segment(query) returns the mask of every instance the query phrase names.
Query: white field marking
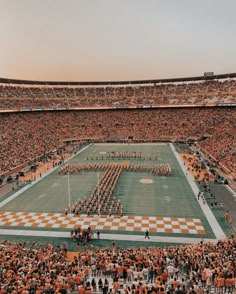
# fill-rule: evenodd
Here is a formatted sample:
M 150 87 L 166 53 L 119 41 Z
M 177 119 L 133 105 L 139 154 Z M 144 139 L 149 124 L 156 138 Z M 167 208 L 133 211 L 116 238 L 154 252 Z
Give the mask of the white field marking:
M 167 143 L 137 143 L 139 144 L 133 143 L 95 143 L 94 146 L 113 146 L 111 145 L 116 146 L 165 146 L 169 144 Z
M 52 188 L 54 188 L 58 186 L 59 184 L 56 182 L 52 184 Z
M 171 201 L 171 197 L 167 195 L 168 196 L 165 196 L 163 197 L 166 202 L 170 202 Z
M 1 229 L 0 231 L 0 235 L 29 236 L 49 237 L 53 237 L 70 238 L 70 232 L 60 231 L 49 231 L 29 230 L 25 230 L 5 229 Z M 176 237 L 162 236 L 153 236 L 150 232 L 150 239 L 148 239 L 148 242 L 153 242 L 176 243 L 183 243 L 188 244 L 199 243 L 201 240 L 201 238 Z M 102 233 L 101 235 L 101 239 L 106 240 L 115 240 L 144 241 L 145 243 L 144 235 L 130 235 L 124 234 L 126 235 L 118 234 L 110 234 Z M 211 242 L 215 243 L 218 241 L 215 239 L 207 239 L 203 238 L 204 242 Z
M 226 185 L 227 190 L 230 192 L 235 199 L 236 202 L 236 193 L 230 186 Z
M 14 199 L 25 191 L 29 189 L 29 188 L 33 186 L 47 176 L 59 168 L 59 166 L 55 166 L 54 168 L 46 172 L 42 177 L 37 179 L 37 180 L 32 182 L 32 183 L 25 186 L 21 189 L 15 193 L 10 196 L 6 199 L 0 202 L 0 208 L 2 207 Z M 79 154 L 93 145 L 92 143 L 86 146 L 71 157 L 64 162 L 66 163 L 72 159 Z
M 19 195 L 25 191 L 30 187 L 31 187 L 31 185 L 27 185 L 25 186 L 21 189 L 12 195 L 8 197 L 8 198 L 4 200 L 0 203 L 0 207 L 2 207 L 8 203 L 12 200 L 14 199 Z
M 139 182 L 143 184 L 152 184 L 154 181 L 151 179 L 141 179 Z
M 45 192 L 44 194 L 40 194 L 38 197 L 38 199 L 41 199 L 47 196 L 47 194 Z
M 199 204 L 203 212 L 215 235 L 217 240 L 220 240 L 225 238 L 225 234 L 215 217 L 213 213 L 208 205 L 198 201 Z M 189 172 L 187 174 L 186 178 L 197 200 L 199 189 L 196 183 Z M 171 142 L 170 146 L 179 164 L 179 165 L 184 173 L 185 175 L 187 171 L 187 167 L 184 165 L 182 160 L 180 156 L 176 151 L 174 146 Z

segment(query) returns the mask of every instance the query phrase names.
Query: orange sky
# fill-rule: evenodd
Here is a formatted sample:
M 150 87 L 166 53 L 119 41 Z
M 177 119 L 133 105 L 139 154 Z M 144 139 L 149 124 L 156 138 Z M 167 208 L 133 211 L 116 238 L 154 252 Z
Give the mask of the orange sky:
M 235 16 L 236 6 L 236 0 L 164 0 L 98 0 L 0 0 L 0 34 L 1 38 L 0 61 L 0 77 L 24 79 L 86 81 L 152 79 L 202 75 L 206 71 L 212 71 L 216 73 L 236 72 L 236 20 Z

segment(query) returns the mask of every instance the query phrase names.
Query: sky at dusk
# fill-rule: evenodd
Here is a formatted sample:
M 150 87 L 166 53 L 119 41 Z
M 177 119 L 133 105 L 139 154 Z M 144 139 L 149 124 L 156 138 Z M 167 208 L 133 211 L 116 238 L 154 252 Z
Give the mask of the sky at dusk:
M 101 81 L 151 79 L 193 76 L 203 75 L 203 72 L 210 71 L 218 74 L 236 72 L 236 0 L 230 0 L 0 0 L 0 77 L 21 79 L 63 81 Z

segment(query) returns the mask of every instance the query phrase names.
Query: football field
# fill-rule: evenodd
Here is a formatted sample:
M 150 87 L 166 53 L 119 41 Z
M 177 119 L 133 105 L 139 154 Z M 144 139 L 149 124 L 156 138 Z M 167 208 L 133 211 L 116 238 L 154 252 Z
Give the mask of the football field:
M 91 144 L 79 152 L 65 164 L 120 164 L 124 167 L 130 165 L 144 167 L 144 169 L 131 170 L 123 168 L 114 190 L 112 197 L 118 199 L 124 208 L 122 215 L 112 213 L 111 215 L 104 213 L 100 215 L 87 215 L 83 213 L 76 215 L 65 215 L 64 212 L 69 203 L 74 204 L 80 199 L 88 199 L 105 172 L 104 170 L 93 169 L 72 174 L 58 174 L 58 167 L 23 189 L 0 202 L 0 223 L 4 233 L 11 235 L 17 234 L 21 236 L 54 237 L 52 236 L 68 239 L 73 228 L 77 226 L 84 228 L 90 227 L 95 230 L 100 230 L 104 240 L 108 239 L 126 240 L 142 242 L 144 233 L 147 228 L 153 241 L 160 242 L 189 243 L 193 240 L 208 239 L 213 239 L 217 238 L 214 228 L 214 223 L 211 219 L 211 212 L 207 210 L 208 206 L 203 206 L 196 197 L 197 189 L 190 175 L 186 175 L 184 168 L 181 164 L 179 155 L 172 144 L 167 143 L 139 144 L 107 144 Z M 148 171 L 149 167 L 164 165 L 169 164 L 171 171 L 171 175 L 158 175 Z M 113 156 L 115 154 L 123 154 L 123 157 Z

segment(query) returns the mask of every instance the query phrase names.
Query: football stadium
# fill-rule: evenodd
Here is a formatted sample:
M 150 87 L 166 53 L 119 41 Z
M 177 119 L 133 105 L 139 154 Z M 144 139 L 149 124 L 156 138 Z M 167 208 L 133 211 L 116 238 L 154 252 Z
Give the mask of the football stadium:
M 236 88 L 234 28 L 236 6 L 233 2 L 227 7 L 217 2 L 199 0 L 198 4 L 187 1 L 149 1 L 149 5 L 141 1 L 122 1 L 62 1 L 3 1 L 0 12 L 1 47 L 0 60 L 0 294 L 52 294 L 57 293 L 102 294 L 202 294 L 207 293 L 236 294 Z M 207 67 L 213 70 L 204 72 Z
M 124 270 L 132 267 L 125 257 L 138 254 L 143 263 L 146 255 L 151 255 L 151 261 L 157 254 L 171 256 L 178 271 L 182 260 L 177 258 L 178 250 L 195 250 L 200 253 L 226 247 L 230 256 L 234 256 L 236 210 L 235 195 L 235 133 L 236 110 L 234 102 L 236 95 L 236 74 L 224 75 L 178 79 L 107 83 L 103 82 L 86 85 L 82 83 L 56 83 L 33 81 L 1 79 L 1 127 L 2 133 L 1 150 L 1 191 L 0 214 L 2 247 L 14 252 L 14 245 L 21 251 L 30 249 L 45 254 L 49 251 L 65 260 L 65 252 L 81 264 L 80 279 L 86 268 L 86 256 L 95 254 L 94 269 L 91 263 L 91 269 L 96 277 L 120 278 L 122 287 Z M 115 249 L 122 257 L 114 274 L 108 265 L 114 260 L 103 257 L 110 253 L 116 256 Z M 150 278 L 150 271 L 146 271 L 149 282 L 161 276 L 159 271 Z M 137 281 L 144 282 L 143 270 L 137 270 Z M 70 289 L 77 282 L 66 283 Z M 156 267 L 162 272 L 161 264 L 156 263 Z M 70 267 L 76 262 L 72 258 Z

